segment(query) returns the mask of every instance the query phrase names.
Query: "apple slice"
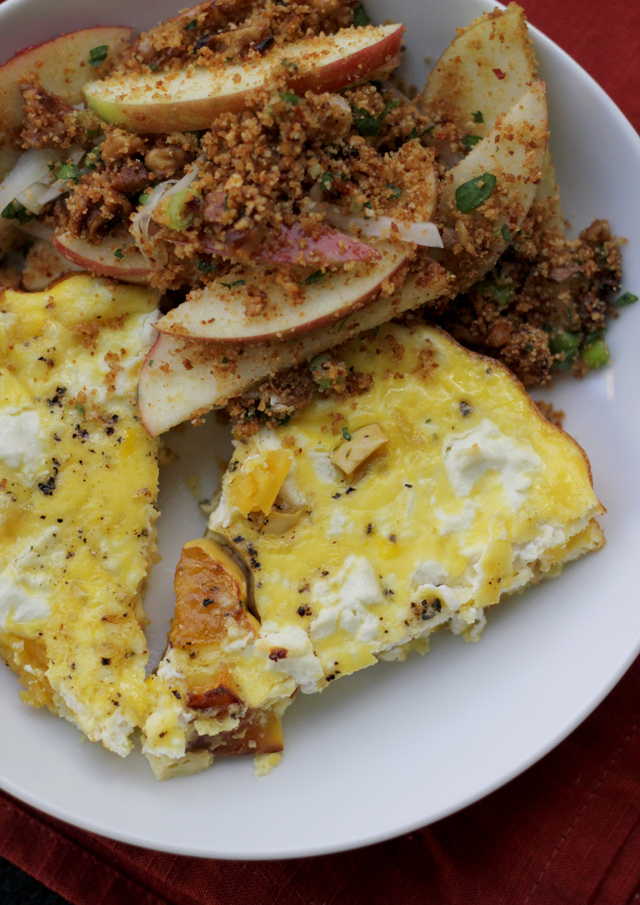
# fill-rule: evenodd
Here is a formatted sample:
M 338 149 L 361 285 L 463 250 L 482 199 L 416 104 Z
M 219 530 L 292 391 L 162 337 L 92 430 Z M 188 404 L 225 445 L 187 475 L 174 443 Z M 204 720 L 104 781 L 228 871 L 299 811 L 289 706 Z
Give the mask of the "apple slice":
M 401 24 L 379 27 L 369 26 L 356 29 L 344 29 L 332 36 L 321 36 L 274 47 L 258 59 L 236 64 L 228 64 L 209 69 L 194 63 L 180 70 L 165 72 L 132 72 L 88 83 L 84 90 L 87 102 L 104 121 L 124 125 L 139 132 L 154 133 L 205 129 L 209 127 L 213 116 L 220 112 L 241 110 L 250 104 L 260 90 L 285 80 L 292 92 L 337 92 L 348 85 L 367 78 L 398 60 L 404 28 Z
M 11 147 L 11 141 L 20 129 L 23 119 L 22 95 L 19 86 L 20 81 L 35 81 L 48 91 L 61 97 L 70 104 L 78 104 L 84 101 L 82 87 L 88 80 L 105 71 L 110 62 L 125 50 L 133 29 L 126 27 L 96 27 L 73 32 L 21 51 L 0 67 L 0 108 L 2 112 L 2 137 L 0 143 L 0 179 L 10 170 L 20 154 Z M 94 68 L 90 63 L 90 53 L 97 48 L 106 48 L 104 62 Z
M 343 343 L 366 330 L 372 329 L 410 309 L 439 299 L 447 290 L 448 276 L 442 267 L 428 260 L 419 278 L 410 277 L 400 292 L 391 297 L 384 296 L 327 328 L 282 341 L 252 345 L 243 349 L 234 346 L 188 340 L 161 334 L 149 352 L 141 371 L 138 388 L 139 406 L 143 423 L 151 436 L 156 436 L 183 421 L 200 417 L 213 408 L 221 408 L 230 399 L 242 394 L 261 379 L 311 358 L 321 352 Z
M 548 138 L 548 121 L 545 85 L 536 80 L 527 91 L 460 163 L 445 174 L 436 217 L 445 227 L 455 231 L 458 242 L 454 248 L 433 251 L 433 255 L 454 278 L 450 291 L 452 296 L 464 291 L 483 277 L 494 265 L 509 243 L 511 234 L 518 230 L 531 207 L 542 179 Z M 471 189 L 474 180 L 482 184 L 485 175 L 495 180 L 495 187 L 489 196 L 490 204 L 479 204 L 471 210 L 461 210 L 459 206 L 459 191 L 463 185 Z
M 300 299 L 293 300 L 265 269 L 254 267 L 218 279 L 204 289 L 192 292 L 188 300 L 171 311 L 156 324 L 157 330 L 168 335 L 225 343 L 254 343 L 274 340 L 322 329 L 374 301 L 385 287 L 393 287 L 393 280 L 412 256 L 413 247 L 405 244 L 379 243 L 380 260 L 357 264 L 352 270 L 323 274 L 319 270 L 302 285 Z M 259 299 L 264 306 L 258 315 L 249 316 L 250 305 Z
M 74 264 L 94 274 L 113 278 L 129 283 L 147 285 L 151 271 L 148 261 L 133 244 L 128 230 L 120 229 L 113 232 L 99 245 L 90 244 L 87 240 L 74 237 L 67 231 L 53 236 L 52 243 L 59 254 Z

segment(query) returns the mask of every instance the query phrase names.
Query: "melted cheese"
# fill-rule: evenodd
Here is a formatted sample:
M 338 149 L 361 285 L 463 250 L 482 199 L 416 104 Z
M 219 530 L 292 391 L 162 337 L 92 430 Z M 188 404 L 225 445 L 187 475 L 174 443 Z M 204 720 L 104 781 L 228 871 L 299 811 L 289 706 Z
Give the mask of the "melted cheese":
M 140 596 L 154 554 L 157 483 L 157 449 L 138 419 L 135 391 L 141 361 L 150 344 L 157 299 L 154 293 L 84 276 L 74 276 L 41 293 L 4 292 L 0 304 L 0 652 L 26 685 L 25 700 L 37 706 L 42 704 L 73 721 L 89 736 L 120 754 L 128 753 L 131 729 L 142 721 L 147 699 L 144 677 L 147 656 Z
M 284 425 L 238 443 L 208 529 L 237 547 L 254 573 L 255 602 L 261 621 L 258 638 L 232 650 L 228 639 L 216 648 L 185 655 L 174 649 L 169 653 L 173 672 L 167 687 L 183 690 L 194 682 L 194 672 L 224 668 L 249 708 L 272 708 L 298 690 L 317 692 L 330 682 L 383 659 L 402 659 L 410 649 L 425 650 L 430 633 L 442 627 L 475 640 L 485 624 L 484 610 L 508 594 L 558 572 L 564 563 L 602 545 L 604 539 L 595 519 L 603 510 L 592 489 L 588 460 L 573 440 L 546 421 L 514 378 L 500 365 L 466 351 L 436 329 L 390 326 L 345 346 L 340 353 L 347 366 L 372 375 L 371 389 L 349 399 L 318 398 Z M 267 490 L 256 488 L 256 506 L 235 491 L 264 473 L 273 500 L 273 470 L 267 467 L 274 450 L 287 454 L 287 474 L 278 498 L 302 507 L 303 514 L 287 534 L 274 537 L 255 516 Z M 376 423 L 389 441 L 347 478 L 331 461 L 336 448 L 359 429 Z M 186 736 L 192 749 L 199 747 L 193 724 L 187 734 L 177 732 L 173 757 L 184 757 Z M 211 714 L 207 726 L 208 737 L 226 729 Z M 194 719 L 183 706 L 180 719 Z

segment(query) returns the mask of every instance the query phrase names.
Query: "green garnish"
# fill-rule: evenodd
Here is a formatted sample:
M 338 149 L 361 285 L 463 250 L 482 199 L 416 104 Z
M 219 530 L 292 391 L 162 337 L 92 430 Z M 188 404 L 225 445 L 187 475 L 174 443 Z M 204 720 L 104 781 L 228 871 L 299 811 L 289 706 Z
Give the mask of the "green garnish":
M 198 270 L 202 273 L 206 274 L 214 272 L 217 270 L 217 266 L 215 263 L 209 262 L 203 259 L 197 259 L 196 266 Z
M 426 419 L 425 423 L 428 424 L 432 422 L 432 420 L 433 419 L 429 418 L 427 419 Z
M 500 232 L 502 237 L 505 242 L 511 242 L 511 237 L 509 228 L 505 222 L 501 227 Z
M 580 342 L 580 339 L 578 335 L 562 330 L 556 330 L 549 336 L 549 346 L 550 352 L 554 355 L 563 356 L 553 363 L 553 369 L 558 370 L 565 371 L 571 368 L 576 356 Z
M 309 369 L 313 372 L 321 369 L 323 364 L 331 358 L 330 353 L 323 353 L 317 356 L 316 356 L 309 361 Z
M 281 64 L 287 68 L 293 71 L 297 71 L 299 68 L 298 64 L 294 61 L 291 61 L 285 58 L 281 60 Z
M 119 260 L 120 260 L 124 257 L 124 253 L 122 249 L 123 248 L 117 248 L 113 253 L 115 258 Z
M 323 191 L 327 192 L 331 190 L 332 185 L 335 180 L 335 176 L 329 172 L 325 172 L 322 176 L 320 180 L 320 184 Z
M 77 183 L 80 178 L 80 173 L 78 167 L 74 164 L 67 164 L 62 165 L 59 169 L 57 175 L 57 180 L 72 180 Z
M 400 198 L 404 190 L 390 183 L 386 183 L 386 187 L 392 194 L 396 199 Z
M 482 140 L 480 136 L 470 134 L 463 137 L 462 142 L 461 142 L 466 149 L 470 151 L 474 147 Z
M 2 218 L 8 220 L 15 219 L 22 223 L 28 222 L 30 220 L 35 216 L 27 210 L 19 201 L 15 200 L 7 205 L 2 211 L 1 214 Z
M 187 229 L 193 222 L 197 213 L 191 208 L 190 204 L 196 197 L 191 189 L 187 187 L 171 195 L 166 201 L 163 207 L 163 216 L 169 229 L 177 231 L 181 231 Z
M 456 204 L 460 212 L 464 214 L 471 212 L 487 200 L 495 187 L 497 181 L 495 176 L 490 173 L 484 173 L 479 176 L 472 179 L 460 185 L 456 190 L 455 194 Z
M 227 364 L 228 363 L 228 359 L 225 357 L 224 356 L 221 360 L 222 365 L 223 364 Z
M 245 286 L 245 280 L 241 279 L 240 279 L 230 283 L 222 283 L 220 284 L 226 288 L 234 288 L 238 286 Z
M 376 327 L 372 329 L 372 335 L 374 339 L 377 338 L 378 333 L 380 328 L 381 327 L 377 326 Z
M 185 31 L 189 31 L 194 30 L 197 26 L 197 19 L 192 19 L 185 27 Z
M 294 93 L 290 92 L 279 92 L 279 95 L 282 100 L 289 105 L 295 107 L 300 103 L 301 98 Z
M 585 347 L 582 352 L 582 360 L 590 370 L 596 370 L 606 365 L 610 359 L 610 355 L 608 347 L 604 339 L 597 339 L 591 342 L 585 341 Z
M 149 63 L 149 69 L 151 72 L 155 72 L 159 68 L 159 64 L 155 63 L 151 63 L 150 65 Z
M 138 198 L 138 203 L 141 205 L 145 205 L 148 201 L 150 196 L 149 193 L 142 193 Z
M 611 303 L 613 307 L 617 308 L 621 308 L 636 303 L 639 297 L 626 290 L 619 298 L 615 300 Z
M 328 378 L 323 378 L 318 381 L 318 387 L 321 391 L 325 391 L 331 389 L 332 381 Z
M 354 124 L 358 132 L 365 137 L 378 137 L 380 130 L 382 121 L 381 117 L 377 117 L 365 110 L 354 105 L 351 105 L 352 115 Z
M 90 49 L 88 62 L 92 67 L 96 67 L 102 64 L 107 58 L 109 48 L 108 45 L 100 45 Z
M 314 272 L 310 275 L 304 280 L 305 285 L 312 285 L 316 283 L 321 282 L 324 278 L 324 273 L 319 270 Z
M 350 441 L 352 440 L 352 436 L 349 432 L 347 427 L 344 427 L 342 431 L 342 435 L 343 437 L 346 441 Z
M 84 416 L 85 412 L 85 408 L 82 404 L 78 403 L 76 406 L 77 411 L 80 415 Z
M 354 15 L 353 26 L 357 28 L 365 27 L 371 24 L 371 21 L 362 4 L 355 9 Z
M 471 113 L 474 123 L 484 123 L 484 119 L 483 114 L 481 111 L 476 111 Z
M 408 140 L 412 140 L 417 139 L 420 137 L 418 132 L 417 127 L 414 127 L 408 137 Z

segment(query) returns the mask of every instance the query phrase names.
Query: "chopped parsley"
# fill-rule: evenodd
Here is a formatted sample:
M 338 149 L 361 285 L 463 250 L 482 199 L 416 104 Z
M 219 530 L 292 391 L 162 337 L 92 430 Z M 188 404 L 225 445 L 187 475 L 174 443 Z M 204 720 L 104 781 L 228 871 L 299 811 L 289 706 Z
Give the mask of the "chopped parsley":
M 117 248 L 114 252 L 113 254 L 116 259 L 120 260 L 124 257 L 124 253 L 122 248 Z
M 185 27 L 185 31 L 190 31 L 194 30 L 197 26 L 197 19 L 192 19 Z
M 502 237 L 505 242 L 510 242 L 511 238 L 510 231 L 508 226 L 505 222 L 501 228 L 500 232 Z
M 354 15 L 353 26 L 357 28 L 365 27 L 371 24 L 371 21 L 362 4 L 355 9 Z
M 279 95 L 282 100 L 289 105 L 295 107 L 300 103 L 301 98 L 297 94 L 290 92 L 279 92 Z
M 330 191 L 331 188 L 335 180 L 335 176 L 329 172 L 325 172 L 321 178 L 320 181 L 321 188 L 326 192 Z
M 324 278 L 324 273 L 320 270 L 314 272 L 310 275 L 304 280 L 305 285 L 312 285 L 316 283 L 321 282 Z
M 350 103 L 354 125 L 359 133 L 364 137 L 378 137 L 382 124 L 389 111 L 400 105 L 400 100 L 396 98 L 386 104 L 385 108 L 379 116 L 375 116 L 364 109 Z
M 298 64 L 294 61 L 289 60 L 285 58 L 281 60 L 281 65 L 293 71 L 297 71 L 299 68 Z
M 484 123 L 484 119 L 483 114 L 481 111 L 476 111 L 471 113 L 474 123 Z
M 221 285 L 227 288 L 234 288 L 238 286 L 245 286 L 245 280 L 241 279 L 240 279 L 230 283 L 221 283 Z
M 107 57 L 109 48 L 108 45 L 99 45 L 89 50 L 89 57 L 88 61 L 90 66 L 97 67 L 105 61 Z
M 482 140 L 480 136 L 470 134 L 463 137 L 462 143 L 465 148 L 470 151 L 474 147 Z
M 74 164 L 64 163 L 59 169 L 57 175 L 57 180 L 72 180 L 77 183 L 80 178 L 80 173 L 77 166 Z
M 198 259 L 196 263 L 197 269 L 202 273 L 206 274 L 214 272 L 217 270 L 217 266 L 215 263 L 209 262 L 203 259 Z
M 495 175 L 488 173 L 484 173 L 479 176 L 472 179 L 460 185 L 456 190 L 455 194 L 456 204 L 459 211 L 464 214 L 471 212 L 478 207 L 488 199 L 496 185 L 497 181 Z
M 615 300 L 611 303 L 613 307 L 617 308 L 621 308 L 636 303 L 639 297 L 626 290 L 619 298 Z
M 76 408 L 78 412 L 81 416 L 84 416 L 85 412 L 85 408 L 82 404 L 78 403 L 76 406 Z
M 391 183 L 386 183 L 386 187 L 392 194 L 395 199 L 400 198 L 403 192 L 403 190 L 397 186 Z
M 347 441 L 351 441 L 352 437 L 347 427 L 344 427 L 342 431 L 342 435 L 345 440 Z
M 32 219 L 34 215 L 29 212 L 19 201 L 15 200 L 6 205 L 6 206 L 1 213 L 2 218 L 7 220 L 16 219 L 20 223 L 25 223 Z

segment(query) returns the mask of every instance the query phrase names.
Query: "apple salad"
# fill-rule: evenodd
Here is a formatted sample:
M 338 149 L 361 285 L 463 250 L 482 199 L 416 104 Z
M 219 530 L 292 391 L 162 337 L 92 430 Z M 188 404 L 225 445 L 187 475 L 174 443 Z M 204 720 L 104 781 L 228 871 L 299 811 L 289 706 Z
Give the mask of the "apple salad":
M 269 398 L 287 395 L 286 417 L 311 383 L 321 392 L 333 384 L 331 356 L 309 370 L 304 363 L 358 333 L 406 313 L 440 323 L 466 346 L 502 359 L 529 387 L 547 383 L 556 369 L 581 375 L 609 360 L 603 331 L 620 283 L 620 251 L 606 221 L 597 221 L 573 241 L 566 238 L 547 141 L 546 103 L 522 11 L 516 5 L 483 17 L 461 33 L 434 68 L 423 92 L 400 91 L 394 74 L 402 55 L 403 24 L 374 26 L 357 0 L 227 0 L 202 3 L 134 38 L 129 29 L 87 29 L 22 53 L 0 69 L 0 89 L 9 120 L 0 156 L 0 250 L 7 253 L 2 283 L 34 290 L 73 268 L 162 290 L 165 316 L 157 326 L 160 338 L 141 377 L 140 399 L 145 422 L 152 435 L 235 398 L 234 409 L 242 421 L 256 417 L 275 421 L 284 414 Z M 253 387 L 265 379 L 270 385 L 256 397 Z M 172 403 L 156 403 L 173 386 Z M 66 58 L 64 74 L 55 59 Z

